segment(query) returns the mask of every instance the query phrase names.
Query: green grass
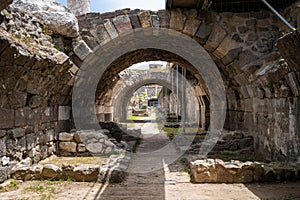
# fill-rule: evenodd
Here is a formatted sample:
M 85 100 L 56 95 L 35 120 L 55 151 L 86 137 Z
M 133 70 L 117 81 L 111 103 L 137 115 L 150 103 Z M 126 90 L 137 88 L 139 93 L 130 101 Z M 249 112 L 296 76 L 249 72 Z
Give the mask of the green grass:
M 142 120 L 146 117 L 144 116 L 132 116 L 127 119 L 129 120 Z
M 18 187 L 19 184 L 17 180 L 12 179 L 9 185 L 1 189 L 0 188 L 0 193 L 7 192 L 11 191 L 16 190 L 20 187 Z
M 34 186 L 30 186 L 24 189 L 24 192 L 31 192 L 41 194 L 41 196 L 40 200 L 48 200 L 53 199 L 54 196 L 52 195 L 55 193 L 56 189 L 55 187 L 51 187 L 46 185 L 47 186 L 41 185 L 36 185 Z
M 102 165 L 103 161 L 107 158 L 105 157 L 68 157 L 63 157 L 53 156 L 49 158 L 40 162 L 39 164 L 45 165 L 46 164 L 53 164 L 61 167 L 63 163 L 64 164 L 74 165 L 85 164 L 89 164 Z

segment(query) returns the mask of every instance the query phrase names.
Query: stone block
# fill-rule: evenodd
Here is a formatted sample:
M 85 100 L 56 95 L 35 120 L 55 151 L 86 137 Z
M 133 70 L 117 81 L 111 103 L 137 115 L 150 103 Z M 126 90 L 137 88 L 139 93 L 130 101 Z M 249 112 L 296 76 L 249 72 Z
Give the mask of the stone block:
M 87 151 L 89 151 L 91 153 L 95 154 L 99 154 L 104 153 L 102 152 L 106 149 L 103 149 L 103 144 L 99 142 L 90 142 L 92 143 L 88 143 L 86 146 Z
M 49 146 L 47 145 L 43 145 L 42 147 L 41 145 L 40 151 L 41 155 L 41 159 L 45 159 L 50 155 L 49 152 Z
M 171 15 L 170 17 L 170 12 L 166 10 L 159 10 L 158 13 L 159 18 L 160 22 L 160 27 L 163 28 L 169 28 L 170 21 Z
M 247 51 L 244 51 L 240 53 L 238 61 L 236 62 L 236 66 L 240 69 L 245 69 L 245 65 L 246 66 L 251 63 L 254 62 L 255 62 L 259 59 L 258 56 L 257 56 L 252 52 L 249 50 L 245 50 Z
M 105 25 L 99 25 L 95 28 L 97 29 L 93 29 L 90 31 L 93 37 L 97 39 L 95 40 L 101 45 L 103 45 L 110 41 L 111 39 L 104 26 Z
M 74 153 L 78 152 L 77 151 L 77 144 L 74 142 L 59 142 L 59 148 L 64 151 Z
M 74 133 L 61 132 L 63 133 L 59 133 L 59 141 L 72 141 L 74 137 Z
M 177 9 L 175 10 L 171 10 L 170 27 L 170 28 L 178 31 L 182 31 L 184 29 L 184 25 L 186 20 L 186 16 L 183 14 L 181 9 Z
M 90 49 L 94 50 L 99 44 L 97 43 L 95 38 L 91 36 L 85 35 L 86 36 L 82 36 L 82 37 L 85 42 L 90 48 Z
M 152 22 L 152 24 L 154 28 L 159 29 L 160 28 L 160 24 L 158 15 L 153 15 L 151 16 Z
M 215 182 L 224 183 L 232 183 L 234 182 L 234 178 L 237 173 L 238 173 L 239 169 L 239 167 L 233 164 L 218 163 L 218 161 L 215 165 L 215 167 L 217 175 L 217 181 Z
M 77 150 L 79 153 L 86 152 L 86 148 L 85 144 L 79 144 L 78 143 Z
M 116 28 L 119 33 L 120 34 L 121 34 L 131 31 L 132 29 L 131 21 L 130 20 L 129 15 L 121 15 L 119 16 L 118 16 L 112 19 L 112 21 Z
M 152 22 L 151 15 L 149 11 L 142 11 L 138 13 L 138 17 L 139 17 L 142 28 L 148 28 L 152 27 Z
M 0 183 L 1 183 L 8 179 L 8 175 L 9 167 L 0 167 Z
M 83 61 L 91 52 L 92 54 L 92 51 L 86 43 L 82 40 L 80 41 L 79 41 L 77 45 L 74 48 L 74 52 L 80 59 L 81 60 Z
M 62 171 L 58 166 L 51 164 L 48 164 L 44 165 L 44 166 L 42 170 L 42 174 L 41 174 L 43 178 L 55 180 L 60 178 L 61 174 L 61 170 Z
M 13 128 L 14 126 L 14 110 L 4 109 L 5 108 L 0 108 L 0 129 L 6 129 Z
M 110 20 L 106 19 L 105 19 L 103 23 L 105 28 L 106 28 L 107 31 L 111 38 L 112 39 L 114 39 L 118 37 L 118 33 L 114 26 L 111 22 Z
M 246 19 L 237 15 L 238 14 L 234 14 L 231 18 L 230 23 L 231 25 L 236 26 L 241 26 L 245 25 L 245 23 Z
M 5 156 L 6 156 L 6 137 L 2 137 L 1 139 L 0 137 L 0 157 Z
M 49 129 L 51 130 L 46 130 L 46 141 L 49 142 L 56 140 L 56 138 L 55 134 L 54 129 Z
M 39 124 L 39 123 L 41 119 L 41 114 L 39 109 L 34 109 L 34 110 L 29 107 L 24 107 L 26 108 L 20 109 L 15 111 L 15 126 L 33 125 Z
M 65 179 L 70 178 L 68 177 L 74 178 L 74 170 L 75 166 L 74 165 L 62 164 L 62 177 Z
M 11 129 L 10 133 L 13 138 L 19 138 L 24 136 L 25 134 L 25 129 L 21 128 L 17 128 L 12 130 Z
M 24 107 L 26 104 L 27 98 L 27 94 L 28 93 L 24 92 L 15 91 L 13 92 L 12 93 L 8 95 L 8 96 L 9 103 L 12 109 L 13 107 L 15 109 Z
M 53 121 L 53 116 L 51 116 L 52 112 L 50 111 L 52 111 L 50 107 L 42 107 L 44 108 L 40 108 L 41 119 L 41 123 L 42 122 L 44 123 Z
M 38 95 L 32 95 L 34 96 L 30 96 L 28 99 L 28 104 L 30 108 L 35 108 L 39 107 L 44 104 L 45 99 Z
M 199 19 L 187 19 L 185 23 L 185 28 L 184 26 L 183 33 L 184 33 L 190 36 L 194 36 L 195 35 L 197 31 L 199 26 L 200 26 L 201 22 Z
M 201 23 L 201 24 L 198 29 L 195 35 L 195 39 L 201 44 L 205 44 L 205 43 L 207 40 L 211 32 L 211 27 L 205 23 Z
M 214 161 L 212 160 L 209 161 L 211 162 L 207 162 L 200 160 L 196 160 L 198 161 L 191 162 L 190 165 L 191 173 L 192 177 L 192 181 L 196 183 L 209 183 L 216 182 L 217 180 L 217 174 L 215 168 L 213 167 Z
M 21 152 L 23 152 L 27 149 L 26 142 L 26 137 L 20 137 L 22 138 L 18 138 L 17 141 L 17 145 L 16 149 Z
M 294 95 L 295 96 L 300 96 L 300 84 L 295 73 L 293 72 L 289 73 L 286 77 L 285 75 L 286 80 Z
M 225 38 L 221 43 L 217 49 L 213 52 L 213 56 L 214 54 L 217 58 L 221 59 L 225 57 L 227 55 L 229 51 L 238 47 L 239 47 L 239 45 L 229 37 L 225 37 Z
M 137 14 L 129 14 L 130 19 L 131 23 L 133 29 L 141 28 L 141 24 L 139 18 Z
M 11 156 L 15 154 L 16 150 L 15 152 L 16 146 L 16 142 L 17 144 L 16 140 L 8 138 L 6 140 L 6 147 L 7 155 Z
M 58 109 L 58 120 L 68 120 L 70 119 L 71 107 L 69 106 L 59 106 Z
M 79 165 L 74 168 L 74 175 L 76 180 L 79 181 L 94 182 L 98 180 L 98 176 L 100 171 L 100 167 L 96 165 Z
M 225 30 L 220 26 L 215 24 L 212 28 L 212 31 L 207 41 L 204 46 L 204 47 L 207 51 L 212 52 L 217 48 L 224 39 L 225 38 L 227 34 Z
M 241 47 L 237 47 L 239 48 L 236 48 L 229 50 L 227 54 L 222 58 L 222 61 L 224 65 L 228 65 L 228 64 L 237 60 L 239 56 L 239 55 L 242 51 L 243 48 Z
M 30 133 L 32 134 L 28 134 L 26 135 L 26 139 L 27 149 L 29 150 L 33 149 L 36 145 L 36 137 L 35 133 Z

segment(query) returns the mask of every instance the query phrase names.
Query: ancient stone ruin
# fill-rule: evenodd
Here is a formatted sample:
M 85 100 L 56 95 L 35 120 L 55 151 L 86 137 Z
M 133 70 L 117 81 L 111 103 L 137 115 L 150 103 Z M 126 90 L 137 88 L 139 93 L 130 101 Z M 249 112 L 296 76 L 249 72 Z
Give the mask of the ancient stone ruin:
M 288 1 L 284 4 L 272 2 L 275 7 L 290 24 L 299 30 L 292 30 L 264 5 L 257 2 L 257 8 L 247 1 L 244 6 L 222 7 L 221 3 L 198 5 L 168 1 L 166 9 L 157 11 L 125 9 L 107 13 L 90 13 L 90 1 L 68 0 L 69 9 L 53 0 L 1 0 L 0 5 L 0 99 L 0 183 L 10 178 L 25 180 L 60 179 L 71 177 L 79 181 L 103 181 L 110 173 L 116 182 L 122 181 L 132 168 L 130 159 L 140 159 L 132 154 L 142 148 L 155 147 L 165 144 L 166 136 L 146 144 L 140 141 L 147 141 L 147 137 L 141 137 L 143 130 L 140 126 L 130 127 L 128 109 L 128 103 L 134 92 L 145 85 L 156 84 L 162 88 L 157 97 L 160 107 L 153 109 L 157 116 L 164 111 L 177 116 L 176 123 L 181 123 L 186 133 L 181 141 L 171 142 L 175 149 L 187 157 L 192 180 L 197 183 L 239 183 L 299 180 L 300 174 L 300 61 L 299 56 L 300 44 L 299 27 L 300 5 L 299 1 Z M 74 157 L 95 156 L 106 156 L 107 163 L 96 165 L 40 165 L 39 162 L 54 155 Z M 129 72 L 121 77 L 122 72 L 133 65 L 145 61 L 164 61 L 168 63 L 165 71 Z M 214 120 L 224 108 L 224 125 L 218 129 L 218 137 L 205 138 L 206 134 L 223 121 Z M 223 161 L 217 157 L 225 153 L 232 155 L 242 155 L 252 161 Z M 211 74 L 219 74 L 220 79 L 211 82 L 225 83 L 213 88 L 206 81 Z M 200 156 L 202 144 L 216 143 L 204 157 Z M 224 91 L 225 105 L 217 105 L 213 102 L 221 99 L 215 91 Z M 187 42 L 178 47 L 178 41 L 193 41 L 199 49 L 193 49 Z M 151 119 L 152 112 L 144 123 L 160 123 L 158 119 Z M 196 138 L 187 146 L 183 140 L 192 136 Z M 186 58 L 198 58 L 201 62 L 191 62 Z M 173 88 L 177 79 L 177 88 Z M 178 76 L 185 77 L 178 81 Z M 186 104 L 177 102 L 193 102 Z M 169 138 L 175 137 L 173 132 Z

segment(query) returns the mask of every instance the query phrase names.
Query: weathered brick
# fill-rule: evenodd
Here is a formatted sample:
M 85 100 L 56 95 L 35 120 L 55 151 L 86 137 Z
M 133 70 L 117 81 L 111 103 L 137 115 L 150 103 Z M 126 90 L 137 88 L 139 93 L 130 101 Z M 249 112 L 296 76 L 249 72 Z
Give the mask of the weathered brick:
M 226 37 L 225 38 L 221 43 L 219 46 L 213 53 L 217 58 L 221 59 L 226 55 L 227 55 L 230 50 L 238 47 L 237 43 L 234 41 L 230 39 L 232 38 Z
M 194 36 L 196 32 L 197 31 L 199 26 L 200 26 L 201 22 L 199 19 L 187 19 L 186 23 L 185 21 L 185 26 L 183 32 L 184 33 L 191 36 Z
M 0 157 L 7 155 L 6 154 L 6 137 L 2 137 L 1 139 L 0 137 Z
M 181 9 L 177 9 L 175 10 L 171 10 L 171 11 L 170 28 L 175 30 L 182 31 L 184 27 L 184 24 L 186 20 L 186 16 L 182 13 Z
M 77 144 L 74 142 L 60 142 L 59 144 L 59 148 L 64 151 L 74 153 L 76 153 L 77 149 L 76 146 L 77 148 Z
M 141 24 L 139 18 L 137 14 L 129 14 L 130 19 L 132 26 L 133 29 L 141 28 Z
M 100 25 L 98 26 L 97 27 L 97 28 L 90 31 L 93 37 L 97 39 L 95 40 L 101 45 L 103 45 L 111 40 L 110 37 L 105 28 L 104 25 Z
M 21 128 L 14 128 L 16 129 L 12 129 L 10 132 L 11 136 L 14 138 L 19 138 L 24 136 L 25 134 L 25 129 Z
M 159 10 L 158 13 L 159 18 L 160 22 L 160 27 L 163 28 L 169 28 L 170 21 L 171 15 L 170 17 L 170 12 L 166 10 Z
M 198 29 L 196 33 L 195 37 L 198 42 L 200 42 L 200 44 L 204 44 L 207 40 L 211 32 L 211 27 L 205 23 L 201 23 L 201 24 Z
M 212 31 L 206 43 L 205 44 L 204 48 L 210 52 L 213 52 L 220 44 L 226 36 L 227 34 L 225 30 L 220 26 L 219 25 L 215 25 L 212 27 Z
M 4 129 L 13 128 L 14 126 L 14 110 L 12 110 L 0 108 L 0 129 Z
M 125 33 L 132 30 L 132 26 L 130 20 L 129 15 L 119 15 L 121 16 L 117 16 L 117 17 L 112 19 L 112 21 L 115 26 L 117 30 L 120 34 Z
M 118 33 L 114 26 L 111 22 L 110 20 L 106 19 L 103 24 L 111 38 L 112 39 L 116 39 L 114 38 L 118 37 Z
M 160 27 L 159 17 L 157 15 L 153 15 L 151 16 L 152 20 L 152 23 L 154 28 L 159 29 Z
M 138 13 L 138 16 L 140 20 L 142 28 L 147 28 L 152 27 L 152 24 L 151 15 L 149 11 L 142 11 Z

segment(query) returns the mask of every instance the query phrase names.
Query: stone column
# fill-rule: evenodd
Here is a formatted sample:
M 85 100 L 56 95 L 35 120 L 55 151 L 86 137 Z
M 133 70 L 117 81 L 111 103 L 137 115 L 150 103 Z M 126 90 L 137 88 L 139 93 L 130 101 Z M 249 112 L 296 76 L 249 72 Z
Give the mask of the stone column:
M 79 16 L 77 15 L 82 15 L 88 13 L 90 13 L 90 0 L 68 0 L 67 3 L 68 3 L 68 7 L 74 15 Z

